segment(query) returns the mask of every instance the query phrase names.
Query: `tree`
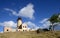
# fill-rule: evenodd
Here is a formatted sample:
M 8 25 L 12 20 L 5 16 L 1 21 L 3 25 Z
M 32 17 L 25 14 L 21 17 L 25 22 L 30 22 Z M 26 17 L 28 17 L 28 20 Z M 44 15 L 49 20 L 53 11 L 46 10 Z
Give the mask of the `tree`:
M 51 23 L 50 28 L 53 32 L 54 28 L 54 25 L 52 24 L 59 22 L 60 22 L 59 16 L 60 14 L 55 14 L 51 16 L 49 20 Z

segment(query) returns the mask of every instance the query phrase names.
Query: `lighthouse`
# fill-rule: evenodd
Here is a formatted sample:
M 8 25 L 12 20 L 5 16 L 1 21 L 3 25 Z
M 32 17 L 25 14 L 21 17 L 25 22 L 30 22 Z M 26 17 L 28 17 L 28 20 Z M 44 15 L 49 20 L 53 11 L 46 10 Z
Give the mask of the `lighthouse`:
M 17 20 L 17 31 L 22 31 L 22 19 L 19 17 Z
M 27 24 L 26 23 L 22 23 L 22 18 L 19 17 L 17 20 L 17 31 L 29 31 L 28 27 L 27 29 Z

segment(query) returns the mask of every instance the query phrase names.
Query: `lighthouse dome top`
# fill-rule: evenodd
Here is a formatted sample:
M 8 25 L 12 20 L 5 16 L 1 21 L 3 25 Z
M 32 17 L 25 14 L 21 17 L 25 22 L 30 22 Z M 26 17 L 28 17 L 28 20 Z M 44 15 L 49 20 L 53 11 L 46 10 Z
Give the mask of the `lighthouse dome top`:
M 22 19 L 21 17 L 18 17 L 17 21 L 19 20 L 23 20 Z

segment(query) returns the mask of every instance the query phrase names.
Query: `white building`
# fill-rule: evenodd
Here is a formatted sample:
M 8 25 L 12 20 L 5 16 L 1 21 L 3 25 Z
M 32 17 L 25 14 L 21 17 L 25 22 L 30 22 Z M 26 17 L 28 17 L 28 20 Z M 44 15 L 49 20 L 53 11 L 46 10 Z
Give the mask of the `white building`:
M 17 21 L 17 27 L 18 28 L 14 29 L 11 27 L 9 27 L 5 26 L 4 28 L 4 32 L 11 32 L 22 31 L 29 31 L 29 30 L 26 23 L 22 23 L 22 19 L 20 18 L 18 18 Z
M 17 21 L 17 31 L 29 31 L 29 30 L 26 23 L 22 23 L 22 19 L 20 18 L 18 18 Z

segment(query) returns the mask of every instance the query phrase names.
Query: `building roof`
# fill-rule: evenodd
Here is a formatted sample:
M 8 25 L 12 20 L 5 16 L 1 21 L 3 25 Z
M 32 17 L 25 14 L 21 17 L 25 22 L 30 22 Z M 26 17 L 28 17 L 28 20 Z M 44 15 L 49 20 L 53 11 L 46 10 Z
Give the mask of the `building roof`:
M 20 20 L 22 20 L 22 18 L 18 17 L 17 21 Z

